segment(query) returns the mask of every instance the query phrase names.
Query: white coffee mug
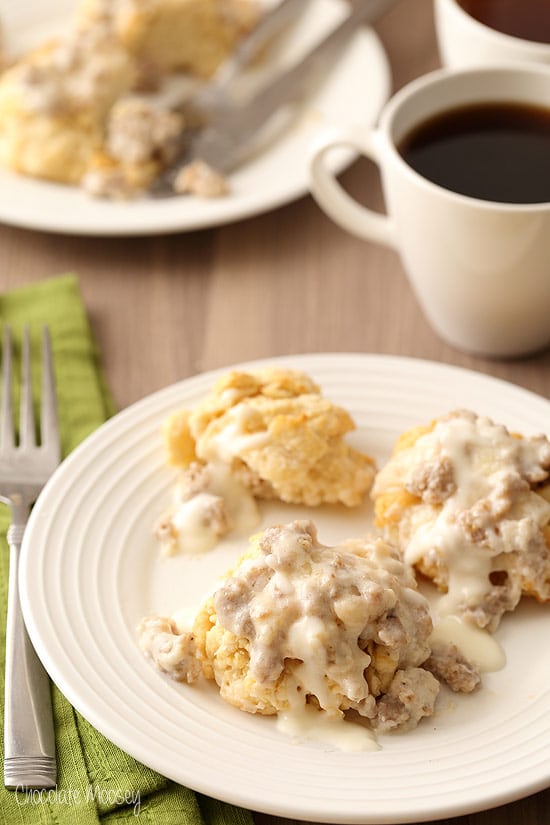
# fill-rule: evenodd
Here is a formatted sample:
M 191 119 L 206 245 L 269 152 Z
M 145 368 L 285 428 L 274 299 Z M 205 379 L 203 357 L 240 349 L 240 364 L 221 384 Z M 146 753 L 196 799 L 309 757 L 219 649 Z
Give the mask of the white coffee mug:
M 431 324 L 441 337 L 460 349 L 496 357 L 519 356 L 550 345 L 550 203 L 514 204 L 480 200 L 450 191 L 422 177 L 406 163 L 395 146 L 419 124 L 445 110 L 474 103 L 512 101 L 550 107 L 550 66 L 489 67 L 455 72 L 439 70 L 419 78 L 400 90 L 385 106 L 376 130 L 343 127 L 326 130 L 314 148 L 310 166 L 312 193 L 326 213 L 339 225 L 365 240 L 386 244 L 398 250 L 417 298 Z M 327 166 L 326 155 L 335 146 L 349 146 L 373 160 L 380 167 L 387 214 L 378 213 L 358 203 L 344 191 Z
M 458 68 L 488 64 L 504 64 L 511 61 L 523 61 L 550 64 L 550 44 L 516 37 L 500 32 L 478 21 L 464 10 L 456 0 L 434 0 L 434 10 L 437 40 L 442 64 L 447 67 Z M 550 12 L 550 0 L 543 0 L 548 3 Z M 524 0 L 516 0 L 520 5 Z

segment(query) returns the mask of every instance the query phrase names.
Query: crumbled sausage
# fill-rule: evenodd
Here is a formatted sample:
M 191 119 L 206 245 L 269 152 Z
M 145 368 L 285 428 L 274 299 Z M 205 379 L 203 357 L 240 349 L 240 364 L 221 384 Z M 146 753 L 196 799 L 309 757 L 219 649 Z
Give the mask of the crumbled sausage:
M 435 461 L 422 464 L 414 471 L 410 480 L 407 484 L 407 490 L 430 504 L 436 504 L 444 501 L 455 492 L 456 488 L 452 463 L 448 457 L 444 456 Z
M 224 175 L 200 159 L 197 159 L 184 166 L 178 171 L 173 184 L 174 191 L 178 194 L 192 194 L 204 198 L 214 198 L 223 196 L 229 193 L 229 189 L 227 179 Z
M 164 164 L 168 163 L 174 155 L 184 126 L 183 116 L 177 112 L 159 106 L 137 97 L 127 97 L 119 100 L 111 110 L 107 126 L 106 149 L 113 158 L 122 163 L 129 164 L 142 164 L 154 160 Z
M 179 633 L 173 620 L 165 617 L 150 617 L 142 620 L 138 628 L 140 646 L 146 657 L 150 658 L 159 670 L 167 674 L 175 680 L 190 683 L 196 681 L 200 674 L 201 668 L 197 655 L 194 636 L 191 632 Z
M 201 492 L 207 491 L 212 482 L 211 471 L 208 464 L 195 461 L 181 470 L 178 487 L 178 496 L 183 501 L 187 500 Z
M 414 667 L 397 671 L 387 691 L 376 703 L 377 713 L 372 722 L 374 729 L 380 732 L 394 731 L 398 728 L 402 730 L 415 727 L 423 716 L 430 716 L 433 712 L 434 703 L 439 691 L 439 684 L 432 674 L 423 668 Z
M 481 683 L 481 676 L 479 670 L 463 656 L 454 644 L 438 644 L 432 646 L 432 654 L 422 666 L 428 670 L 438 679 L 443 681 L 455 692 L 469 693 L 476 689 Z

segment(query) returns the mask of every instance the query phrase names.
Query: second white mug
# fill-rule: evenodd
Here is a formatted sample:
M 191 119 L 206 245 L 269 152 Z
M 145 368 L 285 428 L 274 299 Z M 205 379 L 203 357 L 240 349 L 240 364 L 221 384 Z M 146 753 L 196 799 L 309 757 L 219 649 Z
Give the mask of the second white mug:
M 504 64 L 512 61 L 531 62 L 550 64 L 550 43 L 529 40 L 502 32 L 479 21 L 463 8 L 458 0 L 434 0 L 435 23 L 438 46 L 443 65 L 452 68 L 459 68 L 487 64 Z M 533 0 L 517 0 L 515 5 L 526 14 L 534 4 Z M 550 14 L 550 3 L 546 10 L 546 20 Z M 539 9 L 543 8 L 544 0 L 538 3 Z

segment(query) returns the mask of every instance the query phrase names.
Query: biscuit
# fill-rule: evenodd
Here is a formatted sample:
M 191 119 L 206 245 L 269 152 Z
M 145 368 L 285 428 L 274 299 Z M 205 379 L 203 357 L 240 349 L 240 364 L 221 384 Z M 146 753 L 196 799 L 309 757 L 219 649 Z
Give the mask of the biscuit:
M 445 609 L 468 617 L 480 626 L 495 631 L 504 612 L 514 610 L 522 595 L 530 595 L 542 602 L 550 602 L 550 500 L 548 480 L 550 468 L 550 443 L 545 436 L 523 438 L 486 418 L 464 409 L 402 434 L 396 445 L 393 455 L 377 476 L 371 493 L 375 503 L 376 523 L 402 550 L 406 559 L 447 594 Z
M 164 430 L 169 464 L 180 465 L 189 464 L 188 457 L 194 456 L 205 462 L 221 462 L 229 466 L 233 475 L 259 498 L 275 498 L 288 503 L 316 506 L 325 503 L 342 503 L 351 507 L 360 504 L 374 477 L 375 467 L 373 459 L 355 449 L 345 441 L 345 436 L 356 427 L 351 417 L 344 409 L 324 398 L 316 384 L 302 372 L 278 368 L 268 368 L 252 372 L 231 371 L 219 379 L 208 396 L 194 410 L 177 413 L 170 418 Z

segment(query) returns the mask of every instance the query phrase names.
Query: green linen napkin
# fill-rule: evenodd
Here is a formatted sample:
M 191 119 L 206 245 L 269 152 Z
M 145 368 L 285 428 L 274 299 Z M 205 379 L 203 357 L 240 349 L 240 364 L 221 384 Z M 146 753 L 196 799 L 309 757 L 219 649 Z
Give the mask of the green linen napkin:
M 58 785 L 55 791 L 16 792 L 6 791 L 0 778 L 0 825 L 92 825 L 118 823 L 144 823 L 157 825 L 252 825 L 252 818 L 248 812 L 199 795 L 170 781 L 130 757 L 105 738 L 80 716 L 56 687 L 52 686 L 58 762 Z M 63 451 L 65 455 L 113 413 L 113 404 L 101 375 L 97 353 L 75 275 L 67 275 L 17 289 L 0 296 L 0 322 L 11 326 L 16 346 L 24 324 L 29 324 L 38 334 L 42 324 L 47 323 L 51 329 L 58 387 L 58 399 Z M 8 559 L 6 533 L 10 515 L 4 505 L 0 505 L 0 698 L 4 695 L 5 614 L 7 597 Z M 3 711 L 0 715 L 0 725 L 3 729 Z

